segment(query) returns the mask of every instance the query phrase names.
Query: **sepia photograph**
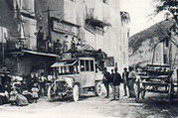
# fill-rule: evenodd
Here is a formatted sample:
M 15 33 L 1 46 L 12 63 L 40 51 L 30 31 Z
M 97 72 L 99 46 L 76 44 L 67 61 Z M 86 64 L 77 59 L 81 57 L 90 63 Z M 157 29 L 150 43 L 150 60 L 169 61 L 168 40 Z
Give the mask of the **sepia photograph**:
M 0 118 L 178 118 L 178 0 L 0 0 Z

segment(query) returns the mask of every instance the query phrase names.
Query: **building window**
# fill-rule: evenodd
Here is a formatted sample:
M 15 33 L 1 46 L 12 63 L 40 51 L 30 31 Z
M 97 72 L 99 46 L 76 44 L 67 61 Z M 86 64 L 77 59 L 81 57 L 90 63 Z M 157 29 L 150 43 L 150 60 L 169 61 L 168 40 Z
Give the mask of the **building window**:
M 94 60 L 93 62 L 91 59 L 90 64 L 91 71 L 94 71 Z
M 82 72 L 85 71 L 85 67 L 84 60 L 81 60 L 80 63 L 80 69 Z
M 165 39 L 165 46 L 168 47 L 169 47 L 169 39 Z
M 168 63 L 167 55 L 165 53 L 163 56 L 164 61 L 163 59 L 165 65 L 166 64 Z
M 89 68 L 90 64 L 89 66 L 89 60 L 86 60 L 86 71 L 90 71 L 90 66 Z
M 108 3 L 108 0 L 103 0 L 103 3 Z

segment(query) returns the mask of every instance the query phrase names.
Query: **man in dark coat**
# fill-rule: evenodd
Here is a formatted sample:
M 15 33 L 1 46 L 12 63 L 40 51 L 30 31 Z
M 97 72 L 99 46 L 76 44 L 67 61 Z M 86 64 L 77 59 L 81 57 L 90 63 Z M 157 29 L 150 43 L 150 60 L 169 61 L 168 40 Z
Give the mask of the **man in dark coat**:
M 6 73 L 4 76 L 5 81 L 4 86 L 5 86 L 5 90 L 10 93 L 11 89 L 11 77 L 9 77 Z
M 103 82 L 106 88 L 107 93 L 106 98 L 109 98 L 109 86 L 111 77 L 109 72 L 108 72 L 106 68 L 105 67 L 103 73 L 104 75 Z
M 113 93 L 113 100 L 119 99 L 120 95 L 120 84 L 122 81 L 121 75 L 117 72 L 118 70 L 119 69 L 115 68 L 115 72 L 113 78 L 113 90 L 114 88 Z
M 8 90 L 6 90 L 7 86 L 7 82 L 6 79 L 4 75 L 2 76 L 1 74 L 0 81 L 1 79 L 0 84 L 0 94 L 1 92 L 0 97 L 0 105 L 4 104 L 8 102 L 8 99 L 6 95 L 5 96 L 6 92 L 4 92 Z
M 128 79 L 129 71 L 128 73 L 127 68 L 124 68 L 124 73 L 123 71 L 122 76 L 124 87 L 124 96 L 127 96 L 127 91 L 129 82 L 128 84 Z
M 110 83 L 113 84 L 112 81 L 113 83 L 114 73 L 114 69 L 111 69 L 111 74 L 110 79 Z
M 5 85 L 5 80 L 3 76 L 1 74 L 0 79 L 0 93 L 5 92 L 5 88 L 4 83 Z

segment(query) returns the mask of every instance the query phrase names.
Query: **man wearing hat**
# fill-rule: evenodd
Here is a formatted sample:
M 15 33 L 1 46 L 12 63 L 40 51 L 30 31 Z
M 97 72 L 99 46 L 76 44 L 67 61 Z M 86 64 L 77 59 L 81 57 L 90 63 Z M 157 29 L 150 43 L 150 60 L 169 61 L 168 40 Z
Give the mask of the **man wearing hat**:
M 118 73 L 118 69 L 116 67 L 114 70 L 115 72 L 113 76 L 113 90 L 114 88 L 113 93 L 113 100 L 119 99 L 120 95 L 120 84 L 122 81 L 121 75 Z
M 104 77 L 103 78 L 103 82 L 106 88 L 106 92 L 107 92 L 106 98 L 109 98 L 109 92 L 110 94 L 109 90 L 109 86 L 111 78 L 111 76 L 109 72 L 108 73 L 107 68 L 104 68 L 103 73 Z

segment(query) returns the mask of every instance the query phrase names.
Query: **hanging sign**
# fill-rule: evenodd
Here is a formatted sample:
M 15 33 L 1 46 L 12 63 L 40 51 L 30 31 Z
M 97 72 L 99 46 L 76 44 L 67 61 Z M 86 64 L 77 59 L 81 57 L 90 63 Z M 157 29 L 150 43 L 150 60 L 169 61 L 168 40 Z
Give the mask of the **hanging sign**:
M 54 20 L 53 23 L 53 31 L 64 33 L 71 34 L 72 35 L 76 35 L 77 31 L 77 27 L 75 27 L 66 23 L 62 22 L 59 22 Z

